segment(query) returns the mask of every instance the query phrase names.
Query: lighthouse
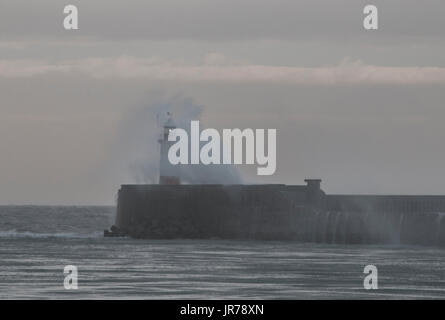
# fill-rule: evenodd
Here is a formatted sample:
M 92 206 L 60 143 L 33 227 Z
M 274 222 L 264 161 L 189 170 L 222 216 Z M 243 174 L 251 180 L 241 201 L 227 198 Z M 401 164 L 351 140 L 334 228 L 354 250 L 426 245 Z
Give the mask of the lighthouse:
M 160 146 L 160 171 L 159 184 L 170 184 L 168 185 L 180 184 L 179 165 L 172 165 L 169 161 L 168 156 L 168 152 L 170 147 L 175 141 L 168 141 L 168 138 L 170 131 L 176 128 L 170 112 L 168 112 L 167 115 L 168 116 L 167 120 L 163 126 L 163 130 L 161 136 L 159 140 Z

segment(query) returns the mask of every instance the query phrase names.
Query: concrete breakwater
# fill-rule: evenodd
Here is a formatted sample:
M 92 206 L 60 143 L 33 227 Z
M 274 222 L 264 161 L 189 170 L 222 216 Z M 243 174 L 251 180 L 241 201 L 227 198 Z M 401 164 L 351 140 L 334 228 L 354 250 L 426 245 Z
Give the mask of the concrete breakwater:
M 119 191 L 114 233 L 123 234 L 136 238 L 168 239 L 173 238 L 200 238 L 286 240 L 327 243 L 368 243 L 411 244 L 445 246 L 445 196 L 383 196 L 327 195 L 320 189 L 320 180 L 308 180 L 307 185 L 295 186 L 275 184 L 277 185 L 122 185 Z

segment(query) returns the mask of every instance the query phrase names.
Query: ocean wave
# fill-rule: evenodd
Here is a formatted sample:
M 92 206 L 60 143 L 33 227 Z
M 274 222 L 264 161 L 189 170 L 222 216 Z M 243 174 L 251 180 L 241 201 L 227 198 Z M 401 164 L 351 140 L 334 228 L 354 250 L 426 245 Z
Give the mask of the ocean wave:
M 69 232 L 47 233 L 38 233 L 27 231 L 6 230 L 8 231 L 0 231 L 0 238 L 60 238 L 75 239 L 79 239 L 98 238 L 103 237 L 103 233 L 98 231 L 88 234 L 73 233 Z

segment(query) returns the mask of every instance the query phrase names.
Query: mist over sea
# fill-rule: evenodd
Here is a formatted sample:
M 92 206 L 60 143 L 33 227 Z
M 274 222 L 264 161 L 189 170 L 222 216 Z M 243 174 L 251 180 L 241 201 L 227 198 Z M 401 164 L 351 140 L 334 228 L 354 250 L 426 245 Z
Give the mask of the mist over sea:
M 445 298 L 445 250 L 440 248 L 396 246 L 328 245 L 323 244 L 267 241 L 185 240 L 138 240 L 126 238 L 103 238 L 103 230 L 111 226 L 114 220 L 115 208 L 102 206 L 69 207 L 47 206 L 0 206 L 0 299 L 7 299 L 243 299 L 323 299 L 327 298 L 384 299 Z M 371 263 L 378 267 L 378 290 L 363 290 L 363 268 Z M 64 265 L 78 266 L 79 290 L 64 290 Z

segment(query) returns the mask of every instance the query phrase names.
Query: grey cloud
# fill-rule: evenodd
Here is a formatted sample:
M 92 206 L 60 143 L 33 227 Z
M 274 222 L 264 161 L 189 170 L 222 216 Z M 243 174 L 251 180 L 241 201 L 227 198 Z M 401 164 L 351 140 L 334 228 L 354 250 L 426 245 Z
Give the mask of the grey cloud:
M 445 83 L 445 68 L 435 67 L 386 67 L 366 65 L 359 61 L 344 61 L 338 65 L 309 68 L 301 67 L 254 65 L 235 61 L 233 62 L 221 55 L 213 54 L 208 56 L 204 64 L 192 65 L 179 61 L 172 61 L 156 58 L 147 58 L 143 59 L 126 56 L 118 58 L 102 58 L 98 57 L 79 60 L 64 61 L 56 63 L 42 60 L 0 60 L 0 77 L 13 78 L 30 77 L 53 73 L 59 73 L 67 75 L 81 74 L 97 78 L 139 78 L 163 81 L 201 82 L 210 81 L 235 82 L 237 83 L 252 82 L 283 83 L 303 85 L 374 84 L 393 84 L 410 85 L 441 84 Z
M 361 40 L 365 42 L 381 41 L 385 36 L 398 37 L 400 42 L 405 37 L 421 36 L 443 39 L 445 1 L 425 0 L 421 2 L 413 0 L 376 0 L 372 2 L 380 9 L 380 31 L 373 33 L 367 33 L 362 29 L 363 9 L 369 1 L 359 0 L 299 0 L 220 0 L 216 1 L 200 0 L 128 1 L 106 0 L 78 0 L 70 2 L 79 7 L 80 16 L 79 21 L 80 30 L 69 33 L 62 29 L 64 3 L 54 0 L 31 1 L 23 0 L 9 0 L 2 3 L 0 13 L 0 34 L 3 38 L 34 37 L 46 37 L 67 38 L 77 36 L 86 36 L 95 39 L 114 39 L 118 40 L 135 39 L 151 40 L 157 39 L 232 40 L 248 40 L 265 38 L 284 39 L 295 41 L 320 39 L 345 42 Z

